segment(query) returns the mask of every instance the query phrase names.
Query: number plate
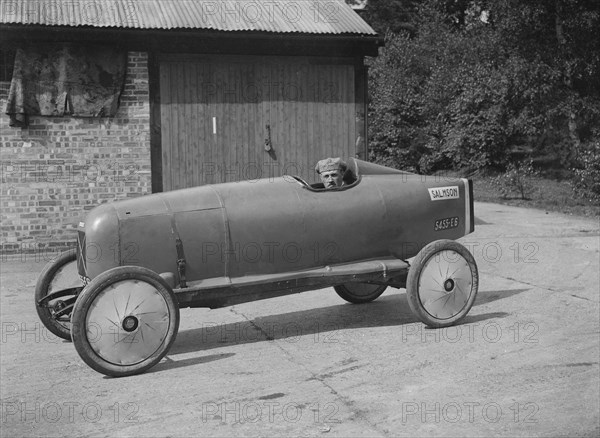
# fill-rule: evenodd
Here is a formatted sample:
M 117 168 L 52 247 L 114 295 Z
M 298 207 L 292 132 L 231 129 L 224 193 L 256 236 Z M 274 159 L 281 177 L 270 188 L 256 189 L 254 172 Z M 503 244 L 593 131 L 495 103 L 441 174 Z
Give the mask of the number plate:
M 448 229 L 455 228 L 459 226 L 459 217 L 452 217 L 448 218 L 445 218 L 436 220 L 434 224 L 434 231 L 440 231 Z

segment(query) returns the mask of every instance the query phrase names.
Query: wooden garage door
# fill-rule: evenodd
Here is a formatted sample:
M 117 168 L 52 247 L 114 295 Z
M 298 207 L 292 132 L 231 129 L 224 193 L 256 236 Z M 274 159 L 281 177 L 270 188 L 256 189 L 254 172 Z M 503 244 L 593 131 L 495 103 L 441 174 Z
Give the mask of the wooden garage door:
M 163 190 L 171 190 L 205 184 L 279 176 L 285 174 L 298 174 L 310 181 L 315 181 L 314 165 L 319 159 L 329 156 L 355 156 L 356 129 L 355 124 L 354 70 L 353 64 L 319 62 L 306 58 L 244 57 L 209 57 L 187 56 L 162 59 L 160 65 L 161 133 Z M 265 151 L 265 142 L 269 138 L 272 151 Z

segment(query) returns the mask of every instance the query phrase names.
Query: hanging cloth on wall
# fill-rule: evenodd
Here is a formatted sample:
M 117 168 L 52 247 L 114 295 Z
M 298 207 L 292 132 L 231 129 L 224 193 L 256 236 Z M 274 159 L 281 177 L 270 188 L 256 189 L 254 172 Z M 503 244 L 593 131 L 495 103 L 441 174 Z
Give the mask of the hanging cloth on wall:
M 27 127 L 28 116 L 36 115 L 47 116 L 101 117 L 113 117 L 117 111 L 126 73 L 127 55 L 126 51 L 118 51 L 106 46 L 96 46 L 68 44 L 46 44 L 19 48 L 16 52 L 14 70 L 7 103 L 6 112 L 10 117 L 10 126 Z

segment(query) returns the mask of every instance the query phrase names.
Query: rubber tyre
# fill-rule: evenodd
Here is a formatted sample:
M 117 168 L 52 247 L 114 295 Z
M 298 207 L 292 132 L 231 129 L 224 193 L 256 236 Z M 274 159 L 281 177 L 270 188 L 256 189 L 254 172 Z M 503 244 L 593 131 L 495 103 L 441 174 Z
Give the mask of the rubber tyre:
M 438 240 L 427 245 L 417 254 L 409 271 L 406 288 L 409 306 L 414 314 L 425 324 L 430 327 L 437 328 L 447 327 L 456 324 L 468 314 L 475 300 L 477 294 L 479 281 L 477 265 L 471 253 L 460 243 L 450 240 Z M 422 275 L 436 277 L 439 271 L 439 279 L 433 279 L 434 283 L 440 285 L 436 293 L 443 298 L 448 297 L 447 301 L 460 295 L 456 292 L 460 292 L 464 303 L 459 302 L 456 308 L 448 307 L 450 315 L 440 318 L 431 313 L 423 303 L 425 289 L 420 287 L 426 277 Z M 459 270 L 462 274 L 452 274 L 448 268 L 446 273 L 441 272 L 441 259 L 448 259 L 448 255 L 441 255 L 445 250 L 458 254 L 456 263 L 463 267 Z M 447 281 L 451 286 L 459 283 L 460 287 L 453 286 L 451 291 L 444 290 Z M 455 296 L 448 296 L 455 293 Z
M 334 286 L 334 289 L 339 296 L 350 303 L 357 304 L 361 304 L 371 302 L 380 296 L 387 289 L 387 285 L 380 285 L 365 283 L 348 283 Z M 365 287 L 368 286 L 372 286 L 373 290 L 362 291 L 357 288 L 361 287 Z
M 57 273 L 68 264 L 72 262 L 75 272 L 77 268 L 76 263 L 76 252 L 74 249 L 63 252 L 55 259 L 46 264 L 39 276 L 35 288 L 34 297 L 36 310 L 39 317 L 46 328 L 55 335 L 66 340 L 71 340 L 71 336 L 70 323 L 66 326 L 62 324 L 53 317 L 51 308 L 37 305 L 40 300 L 47 296 L 49 288 L 54 280 Z M 81 288 L 83 288 L 83 282 L 81 282 Z
M 175 339 L 178 331 L 180 318 L 179 307 L 176 297 L 171 288 L 158 274 L 146 268 L 134 266 L 123 266 L 114 268 L 104 272 L 92 280 L 81 293 L 76 302 L 73 314 L 73 324 L 72 331 L 73 341 L 78 353 L 85 363 L 98 372 L 113 377 L 121 377 L 139 374 L 149 369 L 159 362 L 167 353 Z M 88 336 L 88 329 L 87 319 L 92 305 L 97 305 L 96 300 L 106 289 L 120 282 L 132 282 L 132 286 L 138 282 L 149 284 L 163 300 L 167 313 L 168 322 L 164 337 L 156 349 L 136 363 L 124 365 L 108 361 L 97 353 L 91 342 L 102 342 L 109 345 L 117 345 L 121 340 L 115 342 L 109 340 L 116 337 L 114 333 L 99 333 L 93 330 L 89 331 L 94 337 L 90 340 Z M 148 343 L 142 335 L 142 344 Z M 124 315 L 126 312 L 127 306 L 122 310 Z M 138 324 L 143 328 L 143 321 Z M 116 303 L 115 308 L 118 313 Z

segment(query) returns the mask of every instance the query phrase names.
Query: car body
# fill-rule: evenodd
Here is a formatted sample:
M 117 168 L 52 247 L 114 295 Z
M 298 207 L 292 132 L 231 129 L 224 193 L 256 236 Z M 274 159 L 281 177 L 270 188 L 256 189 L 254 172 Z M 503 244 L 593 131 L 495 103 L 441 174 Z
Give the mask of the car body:
M 172 286 L 211 292 L 180 295 L 180 303 L 198 307 L 217 307 L 238 303 L 247 291 L 264 290 L 267 284 L 287 291 L 305 285 L 336 284 L 328 278 L 370 259 L 382 261 L 393 270 L 407 267 L 402 261 L 412 257 L 429 242 L 440 239 L 456 239 L 472 231 L 474 226 L 471 187 L 467 179 L 457 179 L 451 184 L 352 159 L 350 163 L 357 177 L 355 183 L 336 189 L 315 189 L 298 178 L 285 177 L 202 186 L 101 205 L 90 212 L 85 223 L 80 225 L 80 275 L 90 279 L 107 270 L 122 265 L 143 266 L 173 279 Z M 444 198 L 443 189 L 454 192 Z M 375 271 L 384 272 L 380 264 Z
M 179 307 L 220 307 L 331 286 L 346 300 L 358 303 L 372 301 L 388 286 L 405 287 L 412 290 L 411 308 L 427 324 L 439 327 L 455 323 L 468 313 L 477 292 L 477 269 L 470 253 L 454 241 L 474 230 L 472 182 L 466 179 L 448 179 L 421 176 L 350 158 L 348 162 L 347 184 L 334 189 L 325 189 L 293 176 L 201 186 L 100 205 L 91 211 L 79 228 L 77 270 L 84 282 L 80 290 L 71 290 L 75 298 L 67 305 L 73 309 L 73 340 L 82 358 L 95 369 L 108 375 L 128 375 L 145 370 L 163 356 L 177 333 Z M 143 317 L 132 313 L 131 300 L 144 303 L 149 295 L 154 296 L 163 319 L 171 321 L 155 351 L 153 344 L 123 365 L 116 353 L 103 356 L 110 343 L 101 348 L 90 341 L 90 325 L 94 322 L 109 331 L 114 325 L 123 337 L 143 336 Z M 458 304 L 439 306 L 439 298 L 429 299 L 440 309 L 428 310 L 419 291 L 424 269 L 431 278 L 438 275 L 435 269 L 441 272 L 432 289 L 440 285 L 445 301 L 459 297 Z M 458 255 L 460 277 L 451 277 L 450 259 L 432 264 L 436 254 Z M 36 295 L 39 308 L 61 293 L 42 291 Z M 421 265 L 410 286 L 412 270 L 408 260 L 416 256 Z M 122 311 L 112 312 L 113 303 L 122 299 Z M 444 275 L 439 265 L 446 262 Z M 147 285 L 134 293 L 139 284 Z M 106 312 L 115 313 L 109 319 Z M 100 321 L 111 319 L 110 324 Z

